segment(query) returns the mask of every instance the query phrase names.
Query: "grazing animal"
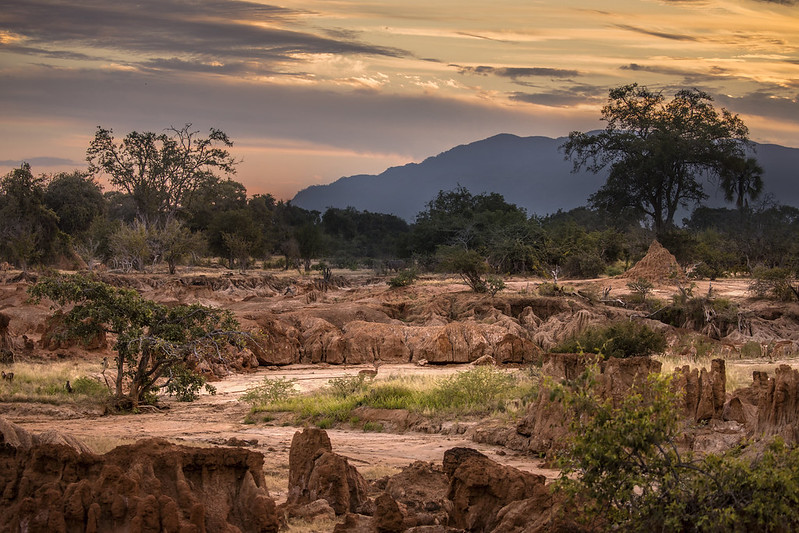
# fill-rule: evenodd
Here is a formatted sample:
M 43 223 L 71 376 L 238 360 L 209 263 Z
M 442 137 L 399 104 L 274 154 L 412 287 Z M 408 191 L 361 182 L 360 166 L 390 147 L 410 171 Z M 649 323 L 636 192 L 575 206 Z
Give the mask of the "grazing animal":
M 791 354 L 794 346 L 794 342 L 789 340 L 775 341 L 772 352 L 773 356 L 780 355 L 784 357 Z
M 72 393 L 73 391 L 73 389 L 71 385 L 69 380 L 67 380 L 66 383 L 65 388 L 68 393 Z
M 14 378 L 14 374 L 13 372 L 7 373 L 4 371 L 2 371 L 2 379 L 12 382 Z
M 368 369 L 364 369 L 359 371 L 358 376 L 368 377 L 373 379 L 377 376 L 379 367 L 380 365 L 380 361 L 376 360 L 373 362 L 374 370 Z

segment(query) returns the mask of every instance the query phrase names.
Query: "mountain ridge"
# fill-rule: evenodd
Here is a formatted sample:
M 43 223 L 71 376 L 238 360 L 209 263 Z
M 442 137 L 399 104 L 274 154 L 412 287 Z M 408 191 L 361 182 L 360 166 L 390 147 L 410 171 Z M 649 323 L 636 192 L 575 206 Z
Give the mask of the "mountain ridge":
M 522 137 L 507 133 L 501 133 L 490 137 L 454 147 L 416 163 L 390 167 L 379 174 L 359 174 L 340 178 L 329 184 L 311 186 L 298 192 L 291 202 L 297 206 L 322 212 L 329 207 L 345 208 L 352 207 L 362 211 L 394 214 L 411 221 L 439 191 L 462 186 L 474 194 L 495 192 L 503 195 L 507 201 L 527 210 L 528 214 L 544 215 L 585 205 L 588 197 L 604 184 L 607 176 L 606 171 L 595 174 L 584 171 L 572 172 L 573 165 L 559 149 L 567 137 L 552 138 L 541 136 Z M 772 194 L 781 204 L 799 206 L 799 189 L 796 185 L 796 171 L 799 167 L 799 149 L 772 144 L 756 144 L 756 156 L 764 170 L 764 195 Z M 708 185 L 709 204 L 715 206 L 726 205 L 721 194 Z

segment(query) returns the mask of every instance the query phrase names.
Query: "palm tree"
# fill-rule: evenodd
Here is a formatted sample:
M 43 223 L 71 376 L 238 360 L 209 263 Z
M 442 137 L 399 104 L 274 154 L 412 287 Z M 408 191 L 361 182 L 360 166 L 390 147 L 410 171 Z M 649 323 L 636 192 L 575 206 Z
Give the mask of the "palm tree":
M 755 200 L 761 194 L 763 187 L 762 175 L 763 170 L 754 157 L 736 159 L 730 163 L 725 171 L 720 174 L 720 186 L 724 192 L 726 201 L 731 202 L 735 200 L 737 208 L 742 211 L 744 208 L 748 208 L 748 199 Z

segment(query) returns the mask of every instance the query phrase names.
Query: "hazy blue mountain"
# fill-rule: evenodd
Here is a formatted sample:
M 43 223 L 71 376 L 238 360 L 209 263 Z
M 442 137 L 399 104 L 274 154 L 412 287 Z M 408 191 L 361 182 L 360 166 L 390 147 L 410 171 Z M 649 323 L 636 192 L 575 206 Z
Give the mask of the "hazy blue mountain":
M 558 149 L 566 138 L 524 137 L 508 134 L 501 134 L 483 140 L 459 146 L 418 163 L 390 168 L 378 175 L 358 175 L 341 178 L 331 184 L 312 186 L 298 192 L 292 201 L 297 206 L 322 212 L 329 207 L 353 207 L 360 210 L 394 214 L 411 221 L 440 190 L 450 190 L 460 185 L 474 194 L 497 191 L 509 202 L 525 208 L 529 214 L 543 215 L 584 205 L 591 194 L 604 184 L 607 174 L 572 173 L 572 165 Z M 764 170 L 765 193 L 770 193 L 782 204 L 799 206 L 799 149 L 770 145 L 758 145 L 756 155 Z M 722 205 L 721 196 L 716 196 L 710 203 Z

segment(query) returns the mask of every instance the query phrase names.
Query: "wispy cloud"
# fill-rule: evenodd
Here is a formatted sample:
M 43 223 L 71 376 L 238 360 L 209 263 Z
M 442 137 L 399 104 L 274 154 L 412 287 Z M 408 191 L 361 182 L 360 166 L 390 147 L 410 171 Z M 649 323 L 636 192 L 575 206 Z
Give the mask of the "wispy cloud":
M 701 40 L 695 36 L 679 33 L 637 27 L 629 25 L 619 24 L 614 26 L 622 30 L 623 30 L 637 33 L 669 40 L 680 41 L 691 41 L 693 42 Z
M 232 62 L 230 72 L 240 74 L 242 66 L 255 62 L 272 64 L 296 62 L 295 56 L 299 54 L 344 54 L 401 57 L 408 55 L 407 51 L 359 42 L 352 33 L 340 33 L 334 36 L 326 36 L 296 29 L 290 24 L 306 12 L 245 1 L 215 1 L 186 3 L 179 0 L 145 0 L 141 2 L 108 2 L 104 0 L 87 0 L 69 3 L 58 0 L 0 0 L 0 30 L 20 37 L 15 44 L 21 52 L 49 57 L 80 59 L 102 59 L 118 55 L 130 64 L 174 66 L 183 71 L 189 63 L 197 65 Z
M 453 65 L 457 67 L 460 74 L 493 75 L 508 78 L 515 80 L 522 78 L 537 77 L 560 78 L 571 78 L 578 77 L 580 74 L 577 70 L 542 67 L 503 67 L 481 66 L 461 66 Z
M 511 100 L 522 102 L 551 107 L 569 107 L 591 103 L 598 103 L 604 101 L 607 96 L 607 88 L 598 86 L 586 85 L 579 85 L 573 87 L 533 93 L 519 92 L 515 92 L 510 95 Z

